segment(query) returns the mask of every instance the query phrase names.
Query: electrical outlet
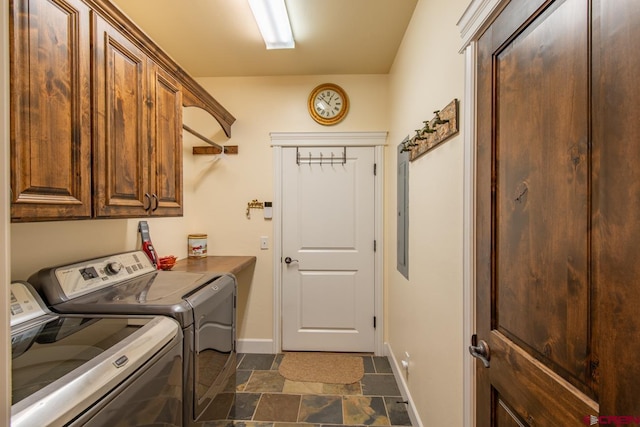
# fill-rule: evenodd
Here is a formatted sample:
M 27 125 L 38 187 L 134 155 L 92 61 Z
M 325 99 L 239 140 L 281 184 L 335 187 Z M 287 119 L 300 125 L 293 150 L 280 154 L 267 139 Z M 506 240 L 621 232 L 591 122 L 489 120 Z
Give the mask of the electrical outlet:
M 401 359 L 401 364 L 405 371 L 405 375 L 408 379 L 409 374 L 410 360 L 410 356 L 408 352 L 405 352 L 405 357 L 402 361 Z
M 269 248 L 269 244 L 268 237 L 266 236 L 261 236 L 260 239 L 260 246 L 261 250 L 265 250 Z

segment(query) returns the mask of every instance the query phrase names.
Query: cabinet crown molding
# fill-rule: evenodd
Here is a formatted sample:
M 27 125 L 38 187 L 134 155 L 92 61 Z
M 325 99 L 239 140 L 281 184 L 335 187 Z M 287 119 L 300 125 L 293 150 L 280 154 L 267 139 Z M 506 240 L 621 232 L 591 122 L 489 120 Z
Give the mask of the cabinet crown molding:
M 95 10 L 105 19 L 138 44 L 143 51 L 157 63 L 179 80 L 183 90 L 182 100 L 185 107 L 195 106 L 205 110 L 215 118 L 221 126 L 227 136 L 231 137 L 231 126 L 237 119 L 228 111 L 168 54 L 163 50 L 118 7 L 107 0 L 83 0 L 89 7 Z

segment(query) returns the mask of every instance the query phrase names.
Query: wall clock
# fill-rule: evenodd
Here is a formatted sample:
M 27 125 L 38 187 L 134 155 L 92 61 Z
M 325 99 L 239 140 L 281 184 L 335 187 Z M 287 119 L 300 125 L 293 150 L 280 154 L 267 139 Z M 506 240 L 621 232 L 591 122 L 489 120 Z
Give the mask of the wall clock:
M 323 125 L 333 125 L 338 123 L 344 119 L 348 111 L 349 105 L 349 101 L 346 92 L 338 85 L 330 83 L 324 83 L 314 88 L 311 92 L 308 101 L 308 109 L 311 116 L 315 121 Z

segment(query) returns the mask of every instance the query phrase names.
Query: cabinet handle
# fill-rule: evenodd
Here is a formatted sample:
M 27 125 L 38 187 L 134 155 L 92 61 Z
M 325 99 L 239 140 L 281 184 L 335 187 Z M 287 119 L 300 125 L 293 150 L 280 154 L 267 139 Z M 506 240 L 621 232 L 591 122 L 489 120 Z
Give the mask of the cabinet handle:
M 154 212 L 158 209 L 159 205 L 159 200 L 156 194 L 155 193 L 151 195 L 154 201 L 155 199 L 155 205 L 152 210 L 152 212 Z
M 151 199 L 151 195 L 150 197 L 149 193 L 145 193 L 144 196 L 145 200 L 144 205 L 144 210 L 147 211 L 151 208 L 151 203 L 152 205 Z M 148 205 L 147 203 L 148 200 Z

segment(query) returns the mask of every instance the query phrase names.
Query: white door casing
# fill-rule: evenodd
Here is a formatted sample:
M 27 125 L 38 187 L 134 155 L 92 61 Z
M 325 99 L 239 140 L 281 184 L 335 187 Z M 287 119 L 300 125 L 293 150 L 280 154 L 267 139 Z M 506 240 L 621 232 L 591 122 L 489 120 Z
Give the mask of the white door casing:
M 475 207 L 476 194 L 475 189 L 476 159 L 475 155 L 476 135 L 476 71 L 477 63 L 476 42 L 488 25 L 510 1 L 506 0 L 471 0 L 467 8 L 460 18 L 457 24 L 461 34 L 462 45 L 459 53 L 465 55 L 465 91 L 462 103 L 463 113 L 462 130 L 464 141 L 464 200 L 463 277 L 463 302 L 464 312 L 462 348 L 466 349 L 475 330 L 476 292 L 475 245 L 475 220 L 476 216 Z M 471 427 L 476 425 L 475 409 L 476 391 L 475 368 L 475 361 L 472 357 L 466 356 L 463 369 L 464 394 L 463 399 L 463 427 Z
M 383 332 L 382 243 L 382 187 L 383 153 L 387 132 L 325 132 L 321 133 L 273 133 L 275 194 L 274 199 L 274 333 L 273 351 L 292 350 L 286 337 L 286 312 L 291 305 L 305 310 L 294 309 L 295 339 L 302 341 L 296 349 L 328 351 L 372 351 L 380 356 L 384 353 Z M 295 221 L 297 229 L 308 220 L 317 225 L 299 233 L 296 252 L 287 254 L 289 238 L 284 230 Z M 309 205 L 311 209 L 287 212 L 286 199 L 294 186 L 297 198 Z M 319 164 L 307 165 L 310 147 L 323 147 L 323 174 Z M 288 179 L 287 162 L 297 170 L 296 156 L 297 146 L 301 154 L 301 166 L 307 167 L 301 177 Z M 369 220 L 359 221 L 362 214 L 354 204 L 357 200 L 362 204 L 368 203 Z M 369 257 L 372 268 L 361 271 L 352 264 L 360 259 Z M 352 189 L 357 176 L 371 184 L 368 191 Z M 326 233 L 332 219 L 351 231 Z M 348 163 L 343 165 L 337 160 L 346 146 Z M 334 191 L 327 192 L 313 186 L 324 183 Z M 298 287 L 286 290 L 291 277 Z M 341 179 L 352 182 L 351 187 L 336 183 Z M 334 170 L 327 174 L 331 167 L 331 152 L 334 153 Z M 358 160 L 363 154 L 369 166 L 365 166 Z M 299 262 L 283 263 L 287 256 Z M 373 330 L 373 315 L 377 320 L 377 328 Z M 331 235 L 337 239 L 334 244 L 328 240 Z M 353 225 L 356 217 L 361 227 Z M 374 239 L 377 244 L 377 251 L 373 251 Z M 321 266 L 322 262 L 336 265 Z M 375 176 L 373 162 L 377 165 Z
M 282 265 L 282 318 L 283 350 L 372 352 L 374 348 L 374 249 L 375 239 L 374 226 L 375 164 L 373 147 L 306 147 L 302 149 L 290 147 L 283 150 L 282 255 L 285 261 Z

